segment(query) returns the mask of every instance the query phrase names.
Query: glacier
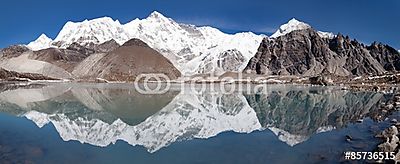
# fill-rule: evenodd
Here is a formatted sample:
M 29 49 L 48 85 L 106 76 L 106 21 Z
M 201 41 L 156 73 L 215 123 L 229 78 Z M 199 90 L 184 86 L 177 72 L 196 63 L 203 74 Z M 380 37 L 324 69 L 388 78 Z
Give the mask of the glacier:
M 258 35 L 251 32 L 242 32 L 234 34 L 228 34 L 221 31 L 216 28 L 208 26 L 197 26 L 189 24 L 179 23 L 154 10 L 148 17 L 141 19 L 137 18 L 127 23 L 123 24 L 109 17 L 103 17 L 90 20 L 85 20 L 81 22 L 76 22 L 68 21 L 62 28 L 54 40 L 52 40 L 43 34 L 36 40 L 28 44 L 28 47 L 35 51 L 52 47 L 65 48 L 74 43 L 78 43 L 83 46 L 88 46 L 91 44 L 101 44 L 107 41 L 114 40 L 121 45 L 131 39 L 136 38 L 145 42 L 151 47 L 159 52 L 174 64 L 174 66 L 181 72 L 183 76 L 192 76 L 198 74 L 210 74 L 219 76 L 226 72 L 242 72 L 251 58 L 255 55 L 262 40 L 269 37 L 262 34 Z M 273 39 L 296 30 L 308 29 L 313 27 L 305 23 L 297 20 L 294 17 L 285 24 L 281 25 L 277 31 L 268 38 Z M 326 38 L 331 38 L 335 37 L 334 33 L 318 31 L 319 36 Z

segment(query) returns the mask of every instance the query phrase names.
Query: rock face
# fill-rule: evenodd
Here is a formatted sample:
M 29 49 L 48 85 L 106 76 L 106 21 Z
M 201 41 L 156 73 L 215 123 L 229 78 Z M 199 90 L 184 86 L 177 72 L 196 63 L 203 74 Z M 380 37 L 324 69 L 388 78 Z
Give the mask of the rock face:
M 399 54 L 400 52 L 397 51 L 393 48 L 387 45 L 379 44 L 375 42 L 372 45 L 367 47 L 373 57 L 382 65 L 385 70 L 392 71 L 396 71 L 400 70 L 400 59 L 399 61 L 400 55 L 392 55 L 395 54 Z
M 13 45 L 11 46 L 10 46 L 6 48 L 0 50 L 0 59 L 6 59 L 10 58 L 17 57 L 23 53 L 30 50 L 29 49 L 29 48 L 23 45 Z
M 98 45 L 94 45 L 93 48 L 94 51 L 98 53 L 106 53 L 114 50 L 119 47 L 121 46 L 113 39 L 112 39 L 110 40 Z
M 175 68 L 171 62 L 156 51 L 151 48 L 145 43 L 138 39 L 132 39 L 127 42 L 122 46 L 108 53 L 102 53 L 94 54 L 90 56 L 80 63 L 72 72 L 76 77 L 88 79 L 93 78 L 102 78 L 107 80 L 118 81 L 134 81 L 137 76 L 141 74 L 152 73 L 159 73 L 167 75 L 169 78 L 174 79 L 181 76 L 180 72 Z
M 83 54 L 89 55 L 95 53 L 106 53 L 110 52 L 121 46 L 113 39 L 110 40 L 100 44 L 89 43 L 85 45 L 82 45 L 76 42 L 73 43 L 66 48 L 67 49 L 77 51 Z
M 365 46 L 355 40 L 351 40 L 348 36 L 344 37 L 343 35 L 339 34 L 331 39 L 321 37 L 318 32 L 311 28 L 295 30 L 285 35 L 272 39 L 267 38 L 263 40 L 255 56 L 249 62 L 244 72 L 268 75 L 294 75 L 315 76 L 323 74 L 328 74 L 340 76 L 361 75 L 377 75 L 385 73 L 387 71 L 399 71 L 400 54 L 395 50 L 389 46 L 380 44 L 373 44 L 370 46 Z

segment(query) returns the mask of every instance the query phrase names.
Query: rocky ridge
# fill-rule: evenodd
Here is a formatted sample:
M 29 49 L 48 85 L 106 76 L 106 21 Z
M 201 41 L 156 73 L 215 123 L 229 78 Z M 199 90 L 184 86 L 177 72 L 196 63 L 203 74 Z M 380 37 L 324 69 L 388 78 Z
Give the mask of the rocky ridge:
M 365 75 L 381 75 L 388 72 L 394 73 L 399 71 L 400 54 L 390 46 L 376 43 L 366 46 L 341 34 L 339 34 L 331 39 L 321 37 L 318 32 L 311 28 L 296 30 L 276 38 L 265 38 L 262 42 L 257 52 L 247 65 L 244 72 L 265 75 L 284 75 L 307 76 L 329 75 L 351 77 Z

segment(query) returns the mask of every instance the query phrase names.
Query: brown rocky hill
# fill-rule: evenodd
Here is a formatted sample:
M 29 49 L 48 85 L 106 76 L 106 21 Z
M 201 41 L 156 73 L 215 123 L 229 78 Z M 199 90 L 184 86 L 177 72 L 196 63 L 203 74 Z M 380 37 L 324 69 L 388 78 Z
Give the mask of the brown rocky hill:
M 66 49 L 50 48 L 42 50 L 36 51 L 29 55 L 29 59 L 43 61 L 57 66 L 61 68 L 62 68 L 68 72 L 72 72 L 72 71 L 77 64 L 82 61 L 87 57 L 90 55 L 88 54 L 82 53 L 78 51 L 74 50 Z
M 72 73 L 76 77 L 80 79 L 91 79 L 100 78 L 112 81 L 134 81 L 137 76 L 141 74 L 152 73 L 159 73 L 167 75 L 170 79 L 175 79 L 181 76 L 181 74 L 174 66 L 169 60 L 160 54 L 155 50 L 151 48 L 144 42 L 138 39 L 131 39 L 125 43 L 120 47 L 108 53 L 97 53 L 93 54 L 81 62 L 80 64 L 76 66 Z
M 358 42 L 340 34 L 331 39 L 320 37 L 316 31 L 311 28 L 307 29 L 297 30 L 274 39 L 265 38 L 260 45 L 258 51 L 245 68 L 244 72 L 249 73 L 253 73 L 265 75 L 291 75 L 314 76 L 322 74 L 329 74 L 339 76 L 344 76 L 377 75 L 387 72 L 396 72 L 400 70 L 400 54 L 390 46 L 381 44 L 374 43 L 370 46 L 366 46 Z
M 30 49 L 23 45 L 12 45 L 10 46 L 0 50 L 0 60 L 2 60 L 10 58 L 17 57 L 23 53 L 29 51 Z
M 92 44 L 87 45 L 83 46 L 75 42 L 65 49 L 54 48 L 50 48 L 37 51 L 33 52 L 33 54 L 29 56 L 30 59 L 42 61 L 50 63 L 62 68 L 71 73 L 77 64 L 78 64 L 92 54 L 97 53 L 106 53 L 114 50 L 120 46 L 115 40 L 111 40 L 104 43 L 98 45 Z

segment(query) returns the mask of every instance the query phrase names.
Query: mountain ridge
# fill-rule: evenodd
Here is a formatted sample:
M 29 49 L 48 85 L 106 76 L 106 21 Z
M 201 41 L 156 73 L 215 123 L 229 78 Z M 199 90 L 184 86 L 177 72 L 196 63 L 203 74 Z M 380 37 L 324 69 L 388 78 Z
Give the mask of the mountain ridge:
M 349 77 L 350 76 L 373 75 L 381 75 L 390 72 L 392 73 L 400 71 L 400 54 L 392 47 L 374 42 L 370 46 L 366 46 L 356 40 L 351 40 L 349 36 L 344 36 L 340 33 L 332 38 L 324 38 L 315 30 L 311 28 L 306 28 L 298 30 L 294 30 L 286 34 L 273 39 L 264 39 L 260 46 L 256 55 L 249 62 L 244 72 L 265 75 L 287 75 L 306 76 L 329 75 Z
M 154 10 L 148 17 L 141 19 L 137 18 L 124 24 L 109 17 L 104 17 L 78 22 L 67 22 L 54 40 L 43 34 L 37 39 L 26 46 L 19 46 L 7 48 L 0 51 L 3 59 L 17 57 L 28 51 L 32 51 L 28 58 L 46 62 L 63 68 L 68 72 L 73 71 L 76 66 L 86 58 L 93 55 L 88 61 L 101 57 L 101 53 L 106 54 L 122 46 L 133 39 L 139 39 L 142 45 L 152 48 L 168 60 L 180 73 L 184 77 L 193 77 L 197 75 L 220 76 L 230 72 L 242 72 L 265 75 L 285 75 L 308 76 L 332 75 L 346 77 L 364 75 L 380 75 L 388 72 L 392 73 L 400 70 L 400 58 L 397 50 L 387 45 L 374 44 L 367 46 L 339 33 L 336 35 L 332 33 L 319 31 L 308 24 L 293 18 L 286 23 L 281 25 L 277 31 L 269 37 L 262 35 L 257 35 L 251 32 L 243 32 L 232 34 L 227 34 L 216 28 L 208 26 L 202 26 L 198 27 L 190 24 L 179 23 Z M 69 63 L 65 63 L 64 59 L 79 59 Z M 154 69 L 154 73 L 158 73 L 162 70 Z M 24 73 L 38 73 L 33 71 Z M 113 64 L 119 65 L 125 62 Z M 124 74 L 126 72 L 116 72 Z M 7 67 L 11 69 L 16 67 Z
M 82 22 L 67 22 L 51 44 L 53 46 L 62 48 L 66 48 L 73 43 L 77 43 L 84 46 L 91 43 L 97 44 L 101 44 L 109 40 L 113 39 L 120 45 L 133 38 L 137 38 L 142 40 L 165 56 L 185 75 L 191 75 L 199 73 L 212 73 L 221 74 L 227 71 L 217 65 L 218 60 L 225 60 L 218 57 L 221 53 L 229 50 L 236 49 L 241 52 L 244 60 L 236 61 L 237 65 L 233 66 L 234 71 L 241 71 L 245 66 L 248 60 L 252 57 L 263 37 L 250 32 L 243 32 L 235 34 L 226 34 L 215 28 L 207 26 L 198 27 L 193 25 L 188 24 L 178 23 L 154 10 L 147 18 L 141 19 L 137 18 L 125 24 L 121 24 L 118 20 L 114 20 L 109 17 L 103 17 L 90 20 L 85 20 Z M 49 46 L 39 46 L 32 49 L 48 48 Z M 232 71 L 232 68 L 227 69 Z

